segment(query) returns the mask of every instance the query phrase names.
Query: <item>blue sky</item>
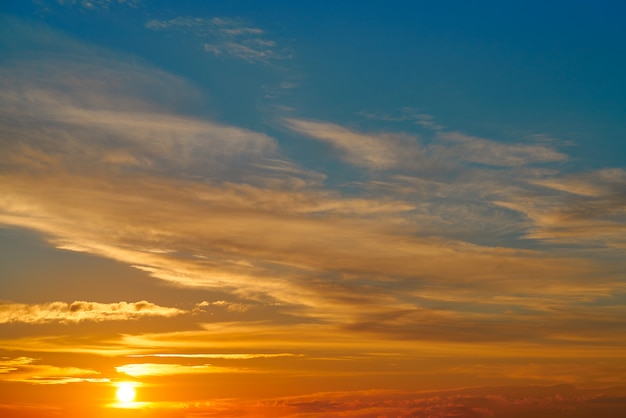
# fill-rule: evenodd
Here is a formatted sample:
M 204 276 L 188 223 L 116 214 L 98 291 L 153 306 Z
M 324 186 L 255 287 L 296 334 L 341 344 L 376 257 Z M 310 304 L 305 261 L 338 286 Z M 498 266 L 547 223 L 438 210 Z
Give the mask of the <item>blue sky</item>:
M 625 385 L 624 336 L 626 221 L 626 28 L 621 21 L 626 8 L 621 2 L 357 2 L 159 1 L 137 0 L 4 1 L 0 6 L 0 266 L 0 385 L 21 396 L 34 385 L 47 400 L 46 385 L 79 384 L 94 409 L 105 388 L 128 378 L 153 390 L 145 399 L 158 410 L 227 398 L 263 398 L 269 405 L 281 396 L 335 396 L 369 390 L 404 391 L 502 385 L 569 384 L 578 389 Z M 216 374 L 228 384 L 210 384 L 211 399 L 200 380 Z M 167 393 L 169 378 L 190 391 Z M 65 356 L 69 341 L 79 357 Z M 0 408 L 15 408 L 8 394 Z

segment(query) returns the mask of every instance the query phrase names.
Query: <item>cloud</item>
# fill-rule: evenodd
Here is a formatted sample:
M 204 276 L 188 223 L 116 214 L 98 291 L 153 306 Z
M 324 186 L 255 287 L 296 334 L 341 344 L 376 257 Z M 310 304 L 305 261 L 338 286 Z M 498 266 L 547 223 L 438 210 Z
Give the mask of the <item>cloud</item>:
M 220 367 L 207 364 L 197 365 L 188 365 L 164 363 L 140 363 L 136 364 L 127 364 L 115 367 L 117 372 L 126 374 L 133 377 L 158 376 L 162 376 L 188 374 L 230 373 L 238 373 L 243 372 L 250 373 L 250 370 L 227 367 Z
M 340 359 L 358 357 L 364 360 L 362 373 L 368 374 L 367 359 L 377 358 L 374 353 L 399 353 L 394 360 L 411 368 L 415 368 L 414 356 L 418 354 L 424 358 L 439 357 L 445 346 L 445 353 L 457 359 L 498 358 L 514 362 L 518 359 L 537 358 L 550 359 L 566 357 L 575 363 L 597 359 L 620 358 L 625 340 L 618 330 L 624 327 L 623 319 L 611 319 L 610 312 L 584 321 L 585 315 L 593 314 L 594 309 L 562 315 L 554 314 L 555 318 L 546 322 L 545 315 L 527 315 L 524 310 L 499 311 L 488 306 L 485 310 L 498 313 L 471 314 L 458 312 L 474 308 L 463 304 L 449 310 L 424 309 L 420 314 L 389 312 L 376 315 L 364 313 L 356 317 L 354 323 L 328 324 L 315 322 L 296 324 L 276 324 L 263 321 L 229 322 L 205 322 L 200 330 L 130 335 L 124 335 L 120 344 L 133 348 L 143 355 L 158 352 L 195 351 L 206 350 L 206 341 L 211 341 L 211 349 L 223 352 L 241 352 L 253 347 L 266 352 L 273 352 L 277 346 L 290 352 L 303 354 L 289 359 L 302 359 L 303 364 L 312 357 Z M 444 373 L 442 366 L 435 363 L 420 366 L 425 373 Z M 390 374 L 402 373 L 407 370 L 400 367 L 385 371 Z M 597 376 L 607 377 L 607 370 L 594 366 L 598 371 Z M 338 364 L 329 374 L 341 374 L 342 370 Z M 620 311 L 616 305 L 613 316 Z M 406 345 L 409 340 L 416 345 Z
M 20 357 L 18 358 L 12 358 L 14 359 L 4 358 L 0 359 L 0 374 L 4 374 L 18 370 L 18 367 L 26 365 L 33 363 L 35 359 L 27 357 Z
M 339 151 L 345 160 L 357 166 L 375 169 L 389 169 L 396 168 L 406 159 L 414 158 L 418 152 L 417 145 L 413 145 L 416 149 L 411 149 L 407 146 L 403 146 L 402 142 L 408 143 L 407 138 L 399 135 L 382 134 L 372 135 L 355 132 L 335 124 L 289 118 L 284 120 L 286 126 L 295 131 L 310 137 L 329 143 Z
M 135 84 L 127 71 L 134 72 L 131 68 L 105 68 L 83 64 L 76 68 L 70 64 L 62 68 L 51 68 L 52 75 L 30 74 L 31 66 L 46 65 L 27 61 L 25 73 L 32 78 L 17 78 L 16 69 L 4 70 L 6 76 L 0 100 L 9 107 L 2 117 L 4 139 L 0 143 L 9 154 L 3 161 L 3 166 L 31 170 L 35 172 L 64 170 L 71 166 L 80 170 L 97 169 L 91 174 L 130 174 L 139 169 L 150 171 L 157 170 L 154 174 L 172 174 L 184 170 L 187 176 L 198 175 L 224 176 L 235 173 L 246 174 L 245 164 L 250 161 L 263 162 L 271 170 L 276 147 L 275 141 L 264 135 L 241 129 L 166 113 L 150 103 L 161 99 L 151 97 L 150 87 L 159 91 L 162 85 L 171 82 L 185 88 L 178 80 L 156 73 L 152 81 L 145 80 L 146 75 L 139 72 L 136 76 L 138 85 L 144 84 L 146 90 Z M 80 72 L 100 72 L 102 77 L 91 92 Z M 12 122 L 17 118 L 32 124 L 33 131 L 29 132 L 20 129 Z M 126 93 L 117 94 L 119 87 L 108 89 L 109 84 L 129 84 Z M 234 158 L 240 159 L 241 163 L 235 164 Z
M 415 125 L 423 127 L 432 131 L 437 131 L 444 130 L 446 127 L 438 123 L 433 115 L 424 113 L 418 109 L 410 107 L 403 107 L 399 114 L 379 114 L 363 111 L 358 113 L 359 115 L 371 120 L 375 120 L 387 122 L 392 122 L 396 123 L 409 122 Z
M 53 385 L 82 382 L 95 383 L 101 383 L 108 382 L 109 378 L 92 377 L 101 373 L 93 370 L 70 367 L 60 367 L 42 364 L 36 364 L 37 360 L 33 358 L 25 357 L 17 358 L 4 358 L 0 359 L 0 381 L 6 381 L 27 383 L 45 385 Z
M 224 308 L 230 312 L 246 312 L 255 306 L 250 304 L 237 303 L 221 300 L 220 301 L 210 302 L 205 301 L 197 304 L 194 310 L 196 312 L 201 312 L 205 310 L 210 307 L 217 307 Z
M 64 7 L 79 7 L 83 10 L 100 11 L 108 11 L 112 8 L 119 7 L 124 7 L 137 8 L 142 1 L 143 0 L 39 0 L 36 4 L 41 7 L 45 6 L 49 7 L 50 3 Z
M 276 51 L 276 45 L 275 41 L 267 39 L 265 31 L 248 24 L 244 19 L 219 17 L 209 18 L 178 17 L 170 20 L 152 19 L 145 24 L 146 28 L 155 31 L 163 31 L 174 32 L 194 37 L 197 42 L 201 42 L 205 51 L 217 55 L 227 55 L 251 63 L 266 63 L 281 58 L 280 54 Z
M 289 129 L 305 135 L 331 144 L 339 151 L 345 160 L 357 166 L 378 169 L 409 169 L 413 171 L 429 160 L 438 159 L 441 167 L 445 167 L 445 162 L 464 162 L 477 163 L 497 167 L 514 167 L 534 164 L 566 161 L 569 157 L 544 144 L 509 144 L 467 135 L 457 132 L 443 131 L 443 127 L 436 125 L 436 140 L 425 146 L 420 145 L 418 138 L 405 135 L 384 133 L 372 134 L 359 133 L 331 123 L 288 118 L 283 121 Z M 424 115 L 417 115 L 418 121 L 422 120 Z
M 543 382 L 555 382 L 576 385 L 583 387 L 591 381 L 595 381 L 601 385 L 621 384 L 626 373 L 626 367 L 614 365 L 610 377 L 607 373 L 607 363 L 601 359 L 588 359 L 587 361 L 578 363 L 570 362 L 550 362 L 526 361 L 521 364 L 510 364 L 504 367 L 500 364 L 479 363 L 453 367 L 447 371 L 467 374 L 479 378 L 508 377 L 520 381 L 535 381 L 539 384 Z
M 112 303 L 102 303 L 82 301 L 76 301 L 71 303 L 61 302 L 52 302 L 44 304 L 36 304 L 32 305 L 13 303 L 6 303 L 0 304 L 0 324 L 18 322 L 32 324 L 40 324 L 52 322 L 71 323 L 86 321 L 136 320 L 145 317 L 171 317 L 186 313 L 185 311 L 175 308 L 164 307 L 145 301 L 130 303 L 126 302 Z
M 545 145 L 535 144 L 507 144 L 481 138 L 470 136 L 457 132 L 439 133 L 439 137 L 450 144 L 448 148 L 445 152 L 449 153 L 460 159 L 464 159 L 471 162 L 494 166 L 520 166 L 539 163 L 558 162 L 566 161 L 569 158 L 564 154 L 553 149 Z
M 467 305 L 462 300 L 455 299 L 452 303 L 439 302 L 440 309 L 433 308 L 427 309 L 399 309 L 361 315 L 353 322 L 345 325 L 347 330 L 374 333 L 391 338 L 426 341 L 456 341 L 460 343 L 500 342 L 513 341 L 550 345 L 576 340 L 584 344 L 622 344 L 624 339 L 610 335 L 626 325 L 626 321 L 618 317 L 619 302 L 605 308 L 602 313 L 579 307 L 576 313 L 564 312 L 563 309 L 572 309 L 572 301 L 567 307 L 544 300 L 535 305 L 529 300 L 485 301 L 490 307 L 481 312 L 472 308 L 473 302 Z M 507 319 L 494 320 L 494 312 L 498 312 Z M 549 324 L 544 320 L 547 315 L 551 318 Z M 467 312 L 462 308 L 467 306 Z
M 402 417 L 457 418 L 483 418 L 499 416 L 510 416 L 516 411 L 523 411 L 524 416 L 549 417 L 563 417 L 570 416 L 572 411 L 579 408 L 593 410 L 586 405 L 590 399 L 600 402 L 610 402 L 610 396 L 600 391 L 584 391 L 565 386 L 533 388 L 520 387 L 513 391 L 498 387 L 469 390 L 447 391 L 435 391 L 422 393 L 379 391 L 334 394 L 322 394 L 276 400 L 274 405 L 277 411 L 290 411 L 283 416 L 294 417 L 304 414 L 311 417 L 331 415 L 335 416 L 366 417 L 386 415 Z M 610 417 L 617 417 L 620 401 L 607 408 Z
M 626 185 L 626 172 L 622 169 L 602 169 L 598 170 L 540 179 L 533 182 L 543 188 L 498 204 L 523 213 L 534 221 L 533 226 L 528 233 L 529 238 L 580 245 L 599 245 L 622 249 L 626 248 L 626 198 L 624 192 Z
M 288 353 L 210 353 L 212 354 L 204 353 L 163 353 L 161 354 L 139 354 L 126 356 L 133 358 L 155 357 L 162 358 L 193 358 L 191 359 L 200 358 L 217 359 L 236 360 L 258 359 L 284 357 L 292 357 L 296 354 Z
M 532 328 L 538 322 L 526 312 L 563 310 L 619 293 L 623 289 L 619 264 L 605 265 L 584 254 L 534 247 L 522 239 L 529 231 L 537 234 L 540 217 L 528 215 L 540 198 L 563 209 L 562 192 L 545 183 L 560 178 L 553 164 L 562 164 L 563 155 L 543 144 L 505 144 L 467 136 L 420 138 L 412 135 L 362 132 L 332 123 L 291 118 L 283 121 L 290 129 L 280 141 L 264 133 L 186 115 L 183 111 L 202 102 L 187 81 L 111 53 L 102 53 L 57 35 L 49 36 L 55 46 L 49 55 L 23 53 L 1 68 L 0 163 L 0 223 L 39 231 L 56 247 L 114 259 L 177 285 L 217 290 L 224 296 L 206 306 L 196 306 L 196 314 L 209 307 L 231 318 L 253 318 L 259 306 L 271 311 L 271 318 L 288 323 L 309 322 L 401 339 L 458 341 L 457 334 L 477 343 L 480 338 L 490 342 L 510 324 L 521 325 L 502 333 L 502 339 L 517 340 L 528 334 L 534 341 L 556 335 L 555 329 Z M 151 315 L 182 315 L 183 311 L 154 305 L 137 313 L 132 304 L 123 309 L 93 302 L 91 310 L 69 313 L 69 304 L 11 307 L 33 321 L 94 320 Z M 329 143 L 352 168 L 318 173 L 285 157 L 280 146 L 295 132 Z M 605 341 L 612 341 L 614 323 L 597 318 L 596 327 L 604 329 Z M 604 173 L 607 190 L 618 190 L 621 174 Z M 16 28 L 34 38 L 43 36 L 35 29 Z M 467 323 L 487 331 L 471 336 Z M 558 323 L 569 331 L 576 321 L 565 319 Z
M 558 386 L 486 387 L 448 391 L 406 392 L 376 390 L 332 393 L 324 392 L 298 396 L 248 401 L 238 399 L 236 403 L 226 399 L 207 402 L 196 402 L 185 405 L 185 412 L 200 417 L 214 417 L 228 415 L 235 411 L 240 417 L 269 416 L 288 418 L 305 417 L 342 417 L 365 418 L 380 416 L 438 418 L 488 418 L 502 416 L 531 416 L 539 418 L 562 418 L 574 416 L 588 416 L 600 414 L 604 417 L 615 418 L 621 417 L 625 400 L 623 389 L 617 387 L 595 390 L 578 389 L 567 385 Z
M 626 170 L 617 168 L 612 168 L 608 169 L 603 169 L 582 173 L 571 174 L 561 178 L 544 179 L 535 183 L 546 187 L 576 195 L 591 197 L 613 196 L 618 197 L 618 195 L 623 189 L 626 184 Z
M 57 247 L 101 255 L 131 264 L 160 278 L 187 286 L 200 286 L 230 291 L 246 298 L 308 306 L 300 314 L 345 320 L 368 306 L 382 310 L 398 304 L 401 294 L 411 294 L 435 281 L 456 293 L 454 282 L 475 288 L 476 296 L 492 285 L 505 291 L 537 289 L 533 282 L 519 278 L 546 277 L 542 282 L 582 281 L 596 270 L 585 261 L 560 263 L 558 259 L 536 258 L 534 253 L 474 246 L 455 241 L 411 236 L 415 224 L 409 221 L 414 205 L 398 199 L 346 198 L 337 193 L 319 189 L 315 181 L 295 181 L 306 173 L 268 169 L 264 167 L 280 167 L 270 138 L 244 130 L 169 116 L 140 113 L 122 115 L 106 110 L 67 112 L 59 105 L 64 135 L 40 136 L 38 132 L 16 130 L 24 140 L 8 154 L 5 161 L 16 169 L 0 180 L 6 192 L 0 200 L 2 222 L 36 229 L 49 235 Z M 113 148 L 124 150 L 132 159 L 113 160 L 100 158 Z M 247 163 L 262 159 L 271 152 L 263 167 Z M 455 265 L 465 265 L 465 274 L 459 278 Z M 568 294 L 587 291 L 570 284 Z M 88 142 L 82 131 L 89 129 Z M 419 301 L 405 302 L 408 307 Z M 42 116 L 33 116 L 41 124 Z M 360 276 L 364 281 L 348 279 Z M 430 280 L 415 279 L 416 275 Z

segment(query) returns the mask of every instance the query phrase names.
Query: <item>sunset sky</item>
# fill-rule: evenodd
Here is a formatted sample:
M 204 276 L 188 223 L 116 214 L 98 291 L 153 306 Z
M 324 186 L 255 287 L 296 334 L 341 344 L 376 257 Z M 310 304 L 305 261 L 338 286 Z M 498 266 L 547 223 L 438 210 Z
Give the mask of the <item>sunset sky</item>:
M 0 0 L 0 416 L 8 418 L 359 417 L 479 418 L 498 417 L 623 417 L 626 405 L 626 3 L 619 1 L 380 1 Z

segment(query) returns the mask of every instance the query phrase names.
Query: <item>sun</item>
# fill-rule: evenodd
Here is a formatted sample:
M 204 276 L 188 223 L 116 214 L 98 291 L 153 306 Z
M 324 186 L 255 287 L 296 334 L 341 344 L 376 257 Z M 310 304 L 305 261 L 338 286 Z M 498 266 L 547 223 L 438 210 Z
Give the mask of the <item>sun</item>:
M 134 399 L 136 394 L 133 383 L 128 383 L 120 383 L 117 390 L 116 395 L 117 399 L 122 403 L 131 403 Z

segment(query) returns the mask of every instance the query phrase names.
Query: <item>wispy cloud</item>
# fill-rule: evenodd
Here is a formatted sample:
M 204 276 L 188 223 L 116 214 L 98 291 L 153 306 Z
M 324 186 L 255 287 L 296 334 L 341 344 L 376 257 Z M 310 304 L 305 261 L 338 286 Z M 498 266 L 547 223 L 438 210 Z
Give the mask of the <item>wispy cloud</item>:
M 446 147 L 446 152 L 457 159 L 493 166 L 520 166 L 532 164 L 565 161 L 569 158 L 564 154 L 550 147 L 540 144 L 508 144 L 476 137 L 465 135 L 458 132 L 447 132 L 445 133 L 440 133 L 439 137 L 450 144 Z
M 0 374 L 5 374 L 14 371 L 18 370 L 18 367 L 31 364 L 36 359 L 25 357 L 20 357 L 18 358 L 12 358 L 14 359 L 4 358 L 0 359 Z
M 72 7 L 72 6 L 81 8 L 84 10 L 103 10 L 108 11 L 111 7 L 118 6 L 124 6 L 128 7 L 135 8 L 143 1 L 141 0 L 48 0 L 50 2 L 54 1 L 61 6 Z M 43 4 L 47 1 L 43 0 Z
M 327 122 L 292 118 L 284 120 L 286 137 L 298 133 L 328 144 L 337 152 L 342 169 L 318 173 L 285 157 L 278 140 L 266 134 L 184 115 L 176 104 L 198 103 L 194 89 L 177 77 L 139 65 L 122 64 L 116 57 L 79 47 L 60 37 L 59 50 L 79 52 L 54 54 L 54 61 L 35 54 L 28 59 L 16 59 L 2 69 L 0 144 L 2 148 L 0 183 L 0 223 L 38 230 L 56 247 L 89 253 L 120 261 L 180 286 L 219 290 L 225 296 L 195 307 L 195 315 L 217 308 L 231 317 L 253 319 L 258 306 L 265 306 L 279 322 L 309 322 L 388 338 L 458 342 L 460 335 L 471 341 L 520 340 L 524 335 L 535 341 L 556 341 L 575 326 L 575 319 L 558 316 L 558 327 L 542 328 L 537 309 L 555 312 L 620 294 L 623 290 L 619 260 L 607 266 L 584 254 L 528 245 L 527 237 L 549 241 L 548 214 L 567 213 L 570 198 L 579 203 L 580 217 L 590 219 L 581 199 L 600 198 L 615 202 L 611 228 L 622 227 L 618 192 L 623 182 L 621 170 L 575 177 L 560 176 L 558 168 L 568 157 L 545 143 L 506 143 L 437 129 L 429 139 L 406 133 L 370 132 Z M 112 304 L 95 305 L 72 316 L 69 303 L 61 306 L 37 305 L 31 321 L 115 318 Z M 117 310 L 119 317 L 182 315 L 183 311 L 154 305 L 138 311 L 133 304 Z M 585 330 L 602 329 L 602 339 L 618 344 L 614 322 L 597 317 Z M 348 190 L 330 187 L 345 180 Z M 601 310 L 613 310 L 616 303 L 605 303 Z M 30 307 L 18 305 L 16 311 L 29 312 Z M 161 91 L 174 98 L 164 103 Z M 470 335 L 473 326 L 486 332 Z M 567 227 L 567 217 L 555 220 Z
M 442 131 L 439 126 L 434 141 L 427 145 L 420 145 L 420 137 L 405 135 L 384 133 L 372 134 L 361 133 L 330 123 L 289 118 L 284 120 L 287 127 L 297 132 L 333 145 L 345 160 L 358 166 L 381 169 L 415 169 L 431 160 L 439 160 L 442 167 L 451 162 L 466 162 L 483 164 L 496 167 L 512 167 L 543 163 L 566 161 L 569 157 L 544 144 L 510 144 L 467 135 L 457 132 Z
M 357 114 L 368 119 L 389 122 L 407 122 L 434 131 L 444 130 L 446 127 L 438 122 L 434 116 L 423 112 L 418 109 L 411 107 L 403 107 L 399 113 L 384 113 L 382 114 L 362 111 Z
M 60 367 L 42 364 L 38 364 L 36 359 L 24 357 L 9 359 L 0 359 L 0 381 L 7 381 L 46 385 L 52 385 L 82 382 L 97 383 L 109 382 L 109 378 L 95 377 L 93 376 L 101 374 L 94 370 L 71 367 Z
M 136 363 L 132 364 L 127 364 L 116 367 L 116 371 L 133 377 L 156 376 L 178 375 L 185 374 L 198 374 L 221 373 L 238 373 L 242 372 L 251 373 L 252 371 L 246 369 L 242 369 L 230 367 L 220 367 L 207 364 L 195 365 L 188 365 L 169 363 Z
M 345 160 L 358 166 L 376 169 L 385 169 L 396 168 L 408 159 L 414 159 L 418 151 L 417 145 L 401 135 L 384 134 L 374 135 L 355 132 L 335 124 L 297 119 L 285 119 L 285 123 L 290 129 L 303 134 L 329 143 L 339 151 Z
M 277 50 L 275 41 L 269 39 L 264 31 L 251 25 L 243 19 L 219 17 L 210 18 L 178 17 L 170 20 L 162 20 L 152 19 L 145 24 L 146 28 L 155 31 L 169 31 L 191 36 L 198 42 L 201 42 L 204 50 L 215 55 L 226 55 L 252 63 L 258 62 L 267 63 L 281 57 Z
M 626 198 L 623 191 L 626 186 L 626 172 L 622 169 L 603 169 L 536 180 L 534 184 L 544 187 L 499 204 L 523 213 L 535 222 L 528 232 L 530 238 L 548 241 L 581 245 L 608 246 L 621 249 L 626 249 Z
M 159 358 L 187 358 L 194 359 L 198 358 L 203 359 L 216 359 L 237 360 L 260 359 L 270 358 L 287 357 L 295 356 L 295 354 L 289 353 L 163 353 L 159 354 L 139 354 L 126 356 L 132 358 L 156 357 Z

